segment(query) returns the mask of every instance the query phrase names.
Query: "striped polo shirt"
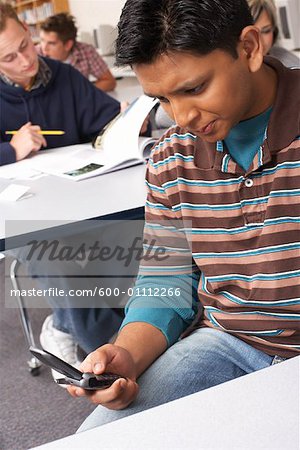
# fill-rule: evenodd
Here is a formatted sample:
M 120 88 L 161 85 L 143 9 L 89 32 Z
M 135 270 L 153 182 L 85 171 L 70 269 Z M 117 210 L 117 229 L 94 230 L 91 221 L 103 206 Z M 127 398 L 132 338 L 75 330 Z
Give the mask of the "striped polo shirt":
M 286 357 L 297 356 L 300 352 L 300 133 L 299 127 L 300 111 L 300 71 L 287 69 L 277 60 L 266 58 L 265 62 L 276 70 L 278 77 L 278 89 L 263 143 L 258 149 L 250 166 L 246 171 L 236 163 L 221 143 L 207 143 L 184 129 L 173 127 L 164 135 L 154 149 L 148 165 L 146 182 L 148 189 L 145 236 L 149 241 L 155 237 L 155 248 L 164 247 L 166 257 L 155 263 L 151 259 L 143 261 L 137 286 L 142 287 L 147 277 L 159 274 L 174 280 L 179 276 L 190 276 L 191 272 L 199 273 L 197 292 L 198 299 L 203 308 L 195 326 L 210 327 L 230 333 L 268 354 Z M 147 307 L 139 315 L 129 306 L 124 324 L 136 320 L 154 323 L 147 319 Z M 166 306 L 162 304 L 160 315 L 167 315 Z M 131 303 L 140 302 L 136 294 Z

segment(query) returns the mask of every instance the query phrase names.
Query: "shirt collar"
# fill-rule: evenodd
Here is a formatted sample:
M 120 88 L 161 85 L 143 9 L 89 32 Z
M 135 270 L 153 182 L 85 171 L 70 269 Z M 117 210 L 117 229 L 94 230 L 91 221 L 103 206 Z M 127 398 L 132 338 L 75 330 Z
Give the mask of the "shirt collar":
M 80 44 L 79 46 L 77 42 L 75 42 L 68 57 L 68 61 L 71 65 L 75 65 L 78 61 L 80 61 L 81 54 L 80 49 Z
M 274 58 L 270 57 L 265 57 L 264 62 L 273 68 L 277 74 L 278 80 L 276 96 L 265 137 L 264 143 L 262 147 L 263 153 L 261 157 L 261 163 L 266 164 L 271 158 L 271 154 L 276 152 L 286 147 L 294 141 L 296 137 L 300 135 L 300 119 L 299 94 L 299 70 L 286 68 L 281 62 Z M 209 143 L 197 138 L 194 153 L 194 161 L 196 166 L 202 169 L 207 170 L 213 168 L 220 168 L 223 161 L 222 145 L 215 143 Z
M 268 126 L 267 135 L 265 143 L 271 153 L 275 153 L 279 150 L 286 147 L 294 141 L 296 137 L 300 135 L 300 116 L 299 93 L 300 95 L 299 69 L 290 69 L 286 67 L 277 59 L 270 57 L 265 57 L 265 63 L 272 67 L 277 74 L 278 79 L 277 92 L 270 119 Z

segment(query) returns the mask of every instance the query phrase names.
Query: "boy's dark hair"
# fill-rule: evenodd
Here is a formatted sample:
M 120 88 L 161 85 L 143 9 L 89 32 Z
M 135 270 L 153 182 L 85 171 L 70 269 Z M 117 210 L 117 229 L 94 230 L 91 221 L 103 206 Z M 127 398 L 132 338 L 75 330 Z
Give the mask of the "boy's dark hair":
M 58 13 L 60 14 L 53 15 L 47 18 L 41 25 L 41 29 L 46 32 L 53 32 L 57 33 L 58 37 L 61 41 L 65 43 L 70 40 L 76 41 L 77 32 L 77 28 L 75 24 L 75 18 L 67 13 Z
M 230 53 L 233 57 L 237 58 L 237 44 L 243 28 L 254 23 L 246 0 L 127 0 L 122 12 L 118 26 L 118 37 L 116 43 L 116 61 L 118 65 L 148 64 L 152 62 L 160 55 L 172 51 L 188 52 L 201 55 L 205 55 L 217 49 L 225 50 Z

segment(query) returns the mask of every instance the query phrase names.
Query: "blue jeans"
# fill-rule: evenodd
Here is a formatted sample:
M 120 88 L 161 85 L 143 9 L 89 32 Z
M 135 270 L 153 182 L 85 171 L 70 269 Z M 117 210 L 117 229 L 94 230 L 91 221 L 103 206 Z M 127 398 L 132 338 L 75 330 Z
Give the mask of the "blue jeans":
M 274 358 L 256 349 L 237 338 L 227 333 L 209 328 L 200 328 L 189 336 L 177 342 L 158 358 L 139 379 L 140 392 L 137 398 L 128 408 L 118 411 L 109 410 L 99 405 L 79 428 L 78 432 L 84 431 L 119 419 L 211 387 L 258 370 L 271 366 Z
M 123 320 L 124 315 L 121 310 L 105 308 L 74 308 L 71 306 L 68 308 L 53 308 L 53 324 L 56 329 L 71 334 L 84 352 L 89 353 L 93 351 L 100 346 L 108 342 L 113 335 L 118 331 Z
M 71 288 L 73 291 L 92 290 L 97 286 L 112 287 L 118 287 L 120 291 L 126 291 L 127 285 L 124 289 L 124 284 L 121 279 L 103 279 L 96 277 L 89 278 L 89 268 L 82 268 L 73 260 L 67 262 L 63 261 L 59 261 L 49 262 L 48 251 L 40 261 L 33 257 L 29 262 L 25 261 L 29 250 L 25 247 L 9 253 L 12 256 L 16 257 L 26 268 L 28 275 L 34 278 L 38 288 L 43 289 L 54 288 L 58 290 L 63 290 L 66 294 L 62 297 L 57 297 L 56 294 L 46 296 L 47 303 L 52 309 L 54 328 L 72 335 L 74 339 L 85 353 L 90 353 L 100 346 L 108 342 L 113 335 L 117 332 L 122 322 L 124 315 L 123 308 L 111 307 L 109 303 L 112 298 L 103 297 L 87 298 L 88 304 L 84 304 L 85 298 L 67 295 Z M 104 273 L 104 268 L 100 266 L 99 271 L 101 275 Z

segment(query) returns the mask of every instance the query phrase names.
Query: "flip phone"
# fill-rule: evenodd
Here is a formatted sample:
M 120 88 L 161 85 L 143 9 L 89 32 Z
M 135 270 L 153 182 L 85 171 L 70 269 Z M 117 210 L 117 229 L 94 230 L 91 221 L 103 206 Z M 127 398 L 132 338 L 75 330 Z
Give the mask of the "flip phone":
M 107 372 L 100 375 L 96 375 L 92 373 L 83 373 L 77 369 L 46 350 L 33 347 L 28 348 L 32 354 L 43 363 L 62 374 L 65 378 L 55 380 L 58 384 L 71 385 L 77 386 L 89 390 L 105 389 L 112 385 L 118 378 L 125 378 L 112 373 Z

